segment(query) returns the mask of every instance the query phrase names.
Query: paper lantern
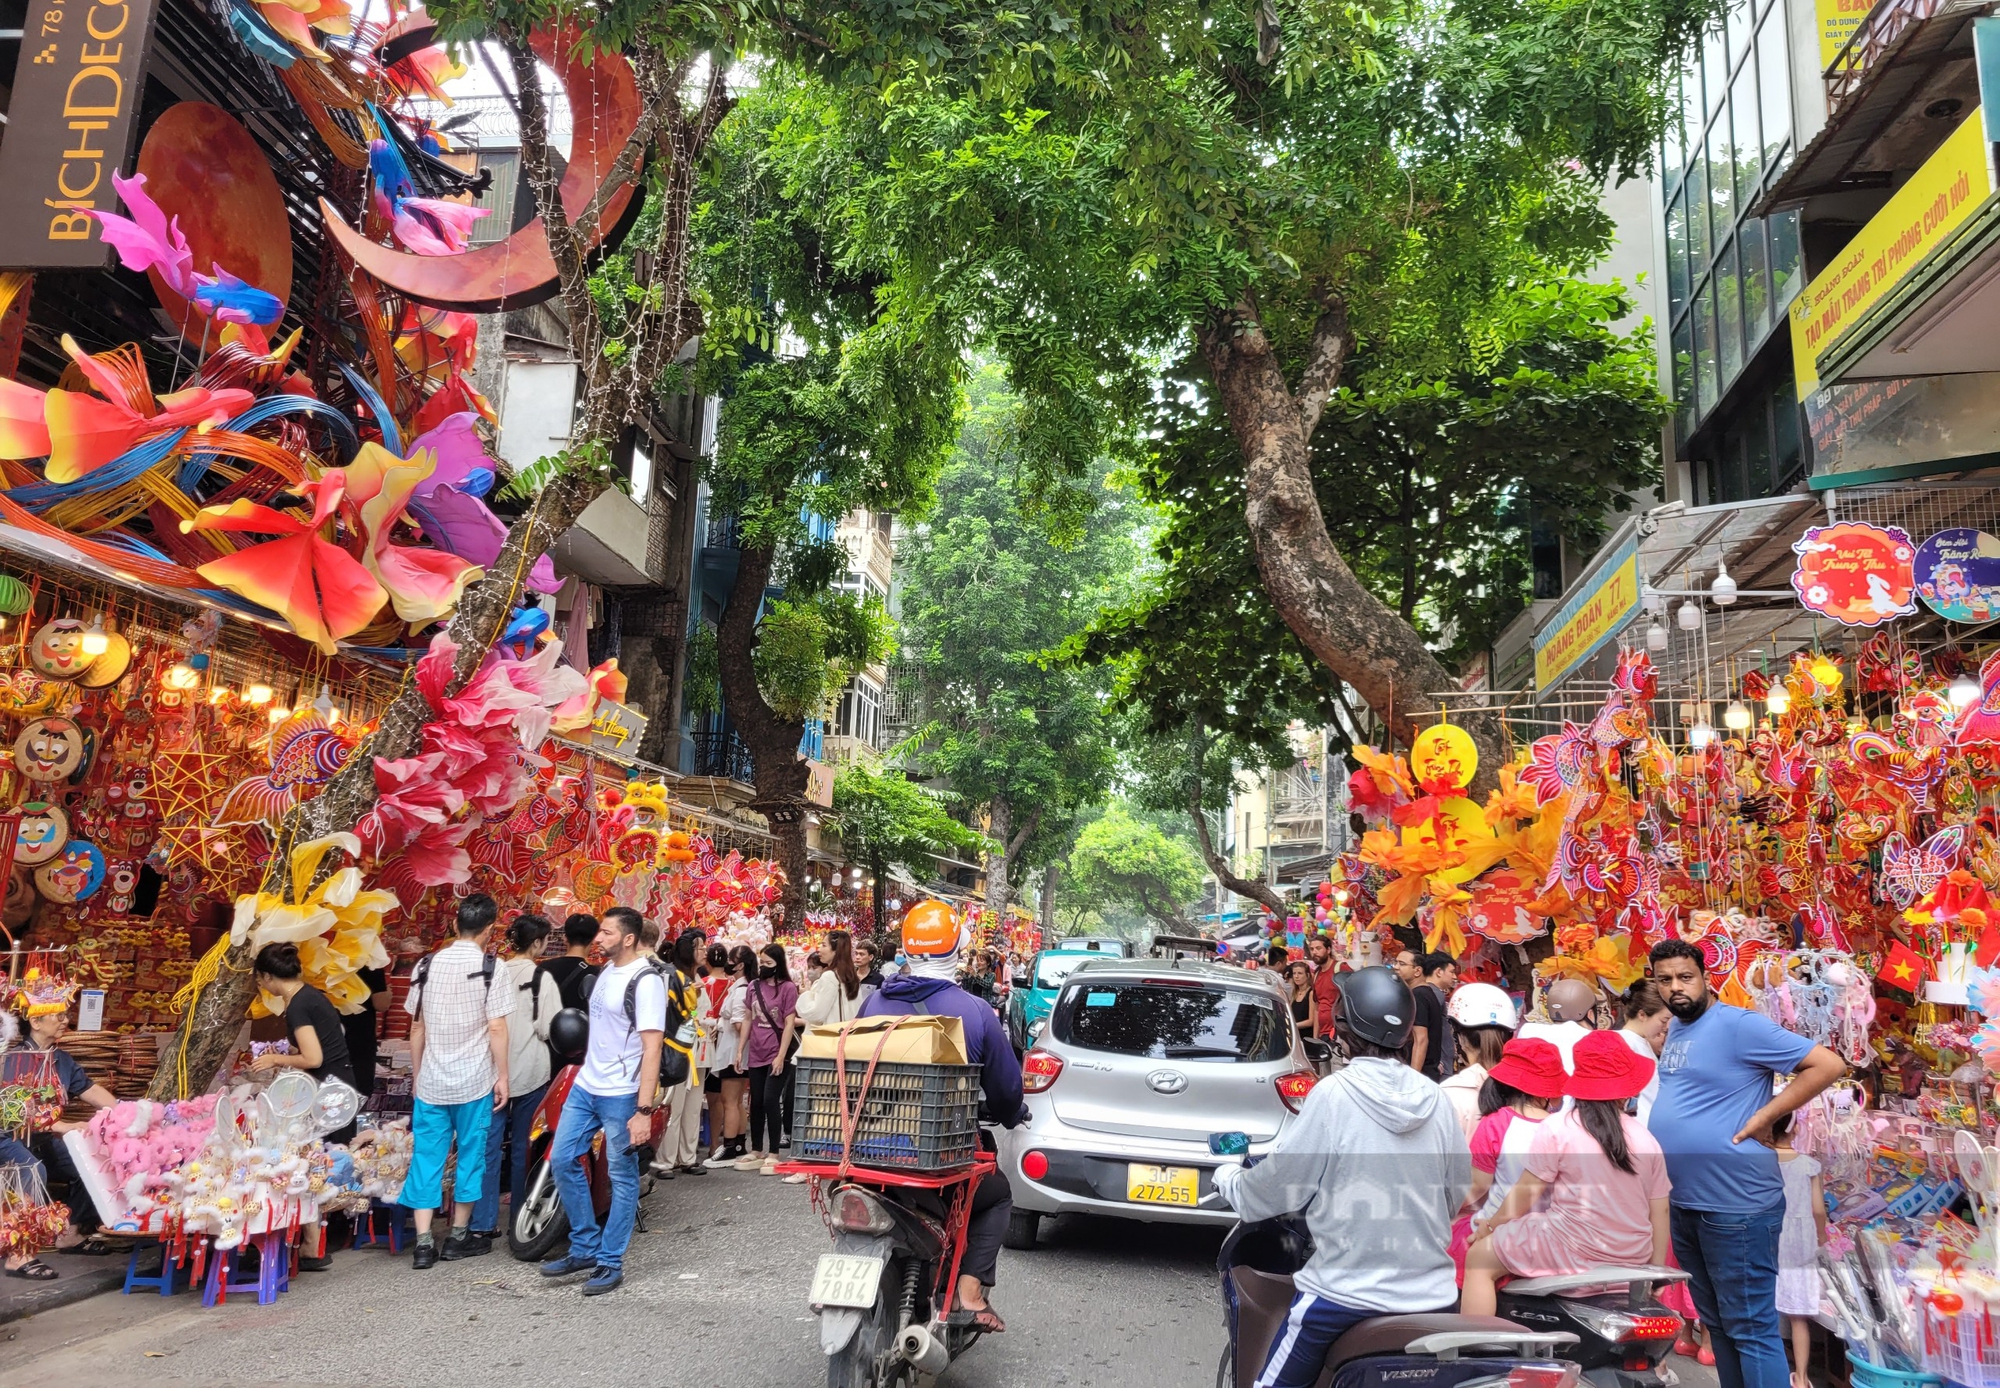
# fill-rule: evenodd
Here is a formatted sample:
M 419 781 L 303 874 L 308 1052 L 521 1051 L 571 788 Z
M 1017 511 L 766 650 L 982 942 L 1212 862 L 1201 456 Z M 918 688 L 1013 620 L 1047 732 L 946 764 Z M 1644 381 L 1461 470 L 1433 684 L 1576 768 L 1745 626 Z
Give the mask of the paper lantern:
M 1470 785 L 1478 769 L 1478 752 L 1473 740 L 1463 728 L 1448 724 L 1441 724 L 1422 731 L 1413 742 L 1409 763 L 1413 778 L 1425 789 L 1436 794 L 1450 794 L 1462 791 Z

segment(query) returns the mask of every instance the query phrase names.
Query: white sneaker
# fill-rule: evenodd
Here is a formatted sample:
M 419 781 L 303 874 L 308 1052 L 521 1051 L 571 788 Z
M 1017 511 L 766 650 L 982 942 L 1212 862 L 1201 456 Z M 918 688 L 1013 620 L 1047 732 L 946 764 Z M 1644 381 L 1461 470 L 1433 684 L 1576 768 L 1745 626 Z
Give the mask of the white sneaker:
M 807 1174 L 802 1172 L 796 1172 L 782 1177 L 783 1183 L 796 1185 L 805 1183 L 809 1178 Z
M 707 1168 L 716 1169 L 735 1166 L 737 1159 L 726 1155 L 724 1151 L 718 1151 L 707 1159 L 703 1164 Z

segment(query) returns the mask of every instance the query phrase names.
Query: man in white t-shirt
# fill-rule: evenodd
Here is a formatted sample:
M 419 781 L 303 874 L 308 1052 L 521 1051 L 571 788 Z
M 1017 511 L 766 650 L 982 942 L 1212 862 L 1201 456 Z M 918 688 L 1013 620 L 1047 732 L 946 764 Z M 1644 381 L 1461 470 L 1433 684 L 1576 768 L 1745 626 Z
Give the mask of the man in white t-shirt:
M 434 1210 L 443 1202 L 442 1174 L 454 1141 L 459 1152 L 450 1235 L 441 1256 L 447 1261 L 490 1252 L 490 1243 L 469 1237 L 471 1214 L 482 1192 L 491 1110 L 507 1103 L 509 1088 L 507 1017 L 513 1009 L 514 988 L 504 980 L 494 987 L 497 962 L 486 953 L 499 908 L 491 896 L 481 893 L 465 897 L 457 909 L 457 940 L 420 962 L 404 1009 L 413 1017 L 410 1044 L 415 1083 L 412 1122 L 412 1155 L 398 1202 L 412 1210 L 417 1236 L 412 1265 L 420 1270 L 433 1267 L 441 1255 L 430 1231 Z
M 549 1158 L 571 1229 L 568 1255 L 541 1264 L 545 1278 L 590 1271 L 582 1290 L 587 1297 L 611 1291 L 622 1283 L 622 1260 L 634 1227 L 640 1178 L 638 1148 L 647 1140 L 655 1111 L 668 997 L 661 964 L 641 946 L 642 917 L 631 908 L 615 907 L 604 914 L 596 942 L 608 958 L 590 995 L 590 1031 L 586 1058 L 565 1103 Z M 599 1131 L 603 1131 L 612 1199 L 600 1230 L 582 1161 Z

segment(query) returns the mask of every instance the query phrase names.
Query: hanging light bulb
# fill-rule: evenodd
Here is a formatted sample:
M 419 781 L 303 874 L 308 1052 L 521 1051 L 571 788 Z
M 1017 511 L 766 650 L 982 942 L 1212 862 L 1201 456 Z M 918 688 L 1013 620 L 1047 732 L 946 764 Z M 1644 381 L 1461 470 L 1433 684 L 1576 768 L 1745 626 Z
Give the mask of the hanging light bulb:
M 200 677 L 193 667 L 185 662 L 178 662 L 168 668 L 163 677 L 163 683 L 170 689 L 185 691 L 195 687 Z
M 1732 700 L 1725 710 L 1723 721 L 1728 728 L 1735 732 L 1743 732 L 1751 726 L 1753 719 L 1748 707 L 1741 700 Z
M 1677 612 L 1677 623 L 1680 629 L 1691 632 L 1701 630 L 1705 618 L 1698 600 L 1691 598 L 1682 603 Z
M 1719 606 L 1731 606 L 1737 601 L 1738 589 L 1735 581 L 1728 573 L 1719 556 L 1716 576 L 1709 586 L 1709 597 Z
M 1663 617 L 1667 614 L 1668 606 L 1667 597 L 1652 589 L 1649 584 L 1644 587 L 1642 595 L 1644 610 L 1657 617 Z
M 226 702 L 231 696 L 232 692 L 226 685 L 216 685 L 211 690 L 208 697 L 208 702 L 213 706 L 219 706 Z
M 1649 652 L 1658 653 L 1666 651 L 1669 644 L 1669 634 L 1665 626 L 1656 619 L 1648 627 L 1645 634 L 1645 643 Z
M 291 717 L 291 709 L 282 705 L 274 705 L 267 713 L 268 720 L 274 725 L 283 722 Z
M 1791 697 L 1786 687 L 1781 683 L 1774 683 L 1769 690 L 1766 700 L 1768 711 L 1774 716 L 1782 716 L 1789 711 Z
M 110 640 L 104 626 L 103 615 L 99 613 L 81 638 L 81 649 L 83 654 L 94 659 L 105 654 L 109 649 Z
M 1946 691 L 1949 702 L 1956 708 L 1963 709 L 1979 702 L 1981 697 L 1980 685 L 1968 673 L 1960 672 L 1949 684 Z
M 274 690 L 268 684 L 258 683 L 250 683 L 245 689 L 242 696 L 245 702 L 253 706 L 261 707 L 272 702 L 275 696 Z
M 1715 731 L 1704 718 L 1689 729 L 1689 740 L 1692 747 L 1697 750 L 1704 750 L 1714 741 Z

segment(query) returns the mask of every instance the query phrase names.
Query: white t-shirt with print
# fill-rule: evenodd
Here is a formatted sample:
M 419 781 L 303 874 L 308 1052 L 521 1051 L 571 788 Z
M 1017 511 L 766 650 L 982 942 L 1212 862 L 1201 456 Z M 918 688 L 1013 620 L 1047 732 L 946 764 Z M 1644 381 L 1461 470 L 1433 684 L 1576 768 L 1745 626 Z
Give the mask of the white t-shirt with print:
M 637 1094 L 643 1051 L 641 1032 L 665 1032 L 666 996 L 664 981 L 656 972 L 643 974 L 647 956 L 642 956 L 623 966 L 607 965 L 598 975 L 589 1004 L 590 1030 L 587 1057 L 575 1083 L 587 1092 L 602 1097 Z M 628 1025 L 624 995 L 637 976 L 636 1027 Z

